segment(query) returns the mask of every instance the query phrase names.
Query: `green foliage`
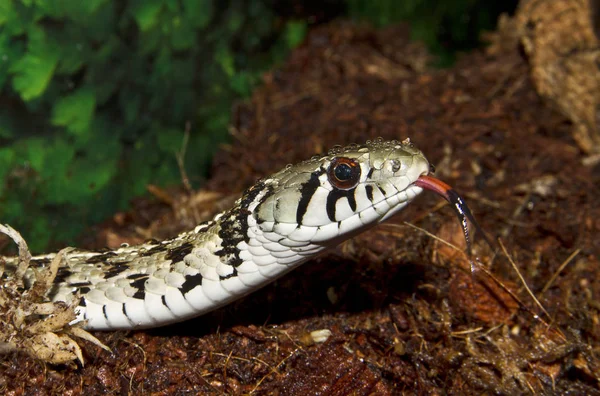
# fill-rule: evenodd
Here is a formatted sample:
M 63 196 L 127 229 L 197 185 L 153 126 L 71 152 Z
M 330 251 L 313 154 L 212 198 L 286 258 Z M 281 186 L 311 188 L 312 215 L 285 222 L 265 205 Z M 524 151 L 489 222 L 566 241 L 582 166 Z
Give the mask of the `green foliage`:
M 185 165 L 194 183 L 201 180 L 216 144 L 225 138 L 232 100 L 249 95 L 260 79 L 260 74 L 302 40 L 306 32 L 305 22 L 279 23 L 267 1 L 164 0 L 0 0 L 0 168 L 0 221 L 20 229 L 35 252 L 45 248 L 47 244 L 69 243 L 89 225 L 102 220 L 119 209 L 125 208 L 132 197 L 143 194 L 148 183 L 167 185 L 180 182 L 175 155 L 181 148 L 186 122 L 192 125 Z
M 274 14 L 275 6 L 284 13 L 297 8 L 297 2 L 276 2 L 260 0 L 0 0 L 0 222 L 11 224 L 22 232 L 35 252 L 50 244 L 69 243 L 92 223 L 102 221 L 117 210 L 126 208 L 132 197 L 143 194 L 148 183 L 163 185 L 180 183 L 180 176 L 175 157 L 183 142 L 185 125 L 189 122 L 191 127 L 185 166 L 196 186 L 204 176 L 215 146 L 225 139 L 232 101 L 249 95 L 260 79 L 261 72 L 284 58 L 290 49 L 302 42 L 308 29 L 305 21 L 286 20 Z M 516 1 L 485 4 L 474 0 L 439 2 L 431 0 L 333 0 L 347 5 L 350 16 L 369 19 L 379 25 L 402 21 L 410 21 L 414 38 L 422 40 L 443 56 L 446 49 L 468 48 L 477 38 L 477 33 L 482 27 L 491 28 L 499 11 L 511 8 Z
M 65 127 L 66 131 L 74 135 L 85 135 L 90 129 L 91 124 L 93 120 L 96 106 L 96 97 L 92 88 L 88 87 L 83 87 L 78 89 L 74 92 L 58 99 L 53 107 L 52 112 L 51 124 L 55 126 L 60 126 Z

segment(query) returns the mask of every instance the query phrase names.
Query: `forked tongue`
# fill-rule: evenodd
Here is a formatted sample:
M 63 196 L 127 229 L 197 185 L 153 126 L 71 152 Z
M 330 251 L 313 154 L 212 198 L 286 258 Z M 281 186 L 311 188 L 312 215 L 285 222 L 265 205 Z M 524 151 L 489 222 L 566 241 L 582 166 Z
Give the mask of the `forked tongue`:
M 466 240 L 468 259 L 471 265 L 471 272 L 474 276 L 479 268 L 483 268 L 485 273 L 491 277 L 493 281 L 512 297 L 519 305 L 531 313 L 535 319 L 540 320 L 545 323 L 538 315 L 533 312 L 523 304 L 517 295 L 508 288 L 483 267 L 476 266 L 474 262 L 480 263 L 478 258 L 473 256 L 471 250 L 471 243 L 469 233 L 469 222 L 472 224 L 492 250 L 496 250 L 479 225 L 476 221 L 467 205 L 454 189 L 445 183 L 431 176 L 421 175 L 414 184 L 420 187 L 434 192 L 441 196 L 450 203 L 453 209 L 459 218 L 463 231 Z M 545 311 L 542 306 L 542 310 Z
M 420 187 L 434 192 L 441 196 L 450 203 L 453 209 L 457 215 L 461 224 L 466 241 L 467 249 L 467 254 L 471 257 L 471 241 L 469 231 L 469 221 L 482 236 L 488 245 L 493 249 L 493 246 L 476 221 L 467 205 L 458 193 L 451 187 L 447 184 L 431 176 L 421 175 L 414 184 Z

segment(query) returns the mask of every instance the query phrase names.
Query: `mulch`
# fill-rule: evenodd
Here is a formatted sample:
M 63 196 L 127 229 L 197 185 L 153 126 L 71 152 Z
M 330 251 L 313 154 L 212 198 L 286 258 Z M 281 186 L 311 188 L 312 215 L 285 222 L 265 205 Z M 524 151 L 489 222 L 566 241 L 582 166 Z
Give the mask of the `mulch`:
M 452 210 L 433 195 L 424 193 L 395 218 L 355 238 L 239 302 L 209 315 L 165 328 L 131 332 L 94 333 L 113 350 L 113 355 L 84 342 L 85 367 L 52 367 L 23 355 L 8 356 L 0 366 L 0 385 L 3 394 L 103 394 L 107 393 L 198 394 L 365 394 L 523 394 L 599 394 L 600 296 L 600 166 L 584 165 L 585 154 L 572 137 L 571 122 L 538 95 L 531 79 L 528 61 L 516 44 L 494 52 L 479 51 L 465 55 L 449 70 L 428 69 L 430 57 L 421 45 L 410 42 L 407 28 L 400 26 L 379 30 L 340 21 L 312 29 L 305 43 L 279 68 L 265 75 L 263 84 L 248 102 L 237 105 L 233 112 L 232 141 L 215 155 L 211 176 L 200 194 L 211 192 L 209 210 L 181 209 L 196 198 L 184 191 L 171 200 L 141 200 L 131 213 L 118 215 L 98 234 L 106 238 L 87 243 L 103 246 L 114 240 L 140 240 L 173 234 L 210 215 L 260 177 L 337 144 L 360 143 L 378 137 L 400 140 L 409 137 L 436 167 L 436 176 L 453 186 L 463 196 L 486 234 L 506 248 L 495 253 L 475 234 L 475 254 L 481 262 L 474 266 L 459 252 L 406 222 L 459 246 L 464 240 Z M 325 342 L 315 341 L 314 332 L 325 329 L 332 333 Z

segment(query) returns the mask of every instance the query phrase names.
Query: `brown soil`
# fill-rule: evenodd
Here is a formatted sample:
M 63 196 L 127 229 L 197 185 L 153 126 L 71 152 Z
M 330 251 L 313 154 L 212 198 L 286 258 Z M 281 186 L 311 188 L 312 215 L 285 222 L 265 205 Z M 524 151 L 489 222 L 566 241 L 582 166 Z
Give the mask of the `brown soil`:
M 572 135 L 571 122 L 540 99 L 530 76 L 530 66 L 516 42 L 491 52 L 477 52 L 464 56 L 451 70 L 428 70 L 425 50 L 409 41 L 406 29 L 396 27 L 380 31 L 339 22 L 312 30 L 305 44 L 294 52 L 286 64 L 269 74 L 250 102 L 239 106 L 234 113 L 234 142 L 216 154 L 212 177 L 205 189 L 223 196 L 194 196 L 208 211 L 195 211 L 185 204 L 192 199 L 186 193 L 172 199 L 171 206 L 142 200 L 134 214 L 115 216 L 113 227 L 102 230 L 100 245 L 172 234 L 217 211 L 227 200 L 260 177 L 336 144 L 358 143 L 381 136 L 387 139 L 411 139 L 437 167 L 436 175 L 462 194 L 484 230 L 494 239 L 500 238 L 515 266 L 500 249 L 496 255 L 476 236 L 475 250 L 483 265 L 472 270 L 462 254 L 405 223 L 409 222 L 459 246 L 463 238 L 454 213 L 435 196 L 424 194 L 396 218 L 356 238 L 236 304 L 203 317 L 165 328 L 145 331 L 94 334 L 113 350 L 113 355 L 84 342 L 85 367 L 51 367 L 23 355 L 9 356 L 0 365 L 0 389 L 6 394 L 192 393 L 265 394 L 482 394 L 599 394 L 600 296 L 600 167 L 587 160 Z M 310 332 L 327 328 L 333 333 L 324 343 L 315 343 Z M 548 313 L 534 303 L 519 274 Z

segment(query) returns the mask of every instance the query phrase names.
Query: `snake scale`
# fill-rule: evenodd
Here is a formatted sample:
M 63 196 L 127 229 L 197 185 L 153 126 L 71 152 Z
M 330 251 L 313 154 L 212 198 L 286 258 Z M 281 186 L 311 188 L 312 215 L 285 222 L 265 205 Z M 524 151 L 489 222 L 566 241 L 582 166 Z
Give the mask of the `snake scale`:
M 450 187 L 428 175 L 432 168 L 423 154 L 407 139 L 401 142 L 377 139 L 362 145 L 336 146 L 328 152 L 287 167 L 249 187 L 232 207 L 191 230 L 171 239 L 98 252 L 72 249 L 66 255 L 66 264 L 60 267 L 53 285 L 47 294 L 48 300 L 69 302 L 78 297 L 77 319 L 86 329 L 107 330 L 158 327 L 200 315 L 229 303 L 267 284 L 329 248 L 393 216 L 425 189 L 433 190 L 446 197 Z M 33 257 L 32 266 L 46 266 L 55 255 Z M 454 210 L 460 211 L 464 208 L 459 200 Z M 4 258 L 9 263 L 15 263 L 16 258 Z

